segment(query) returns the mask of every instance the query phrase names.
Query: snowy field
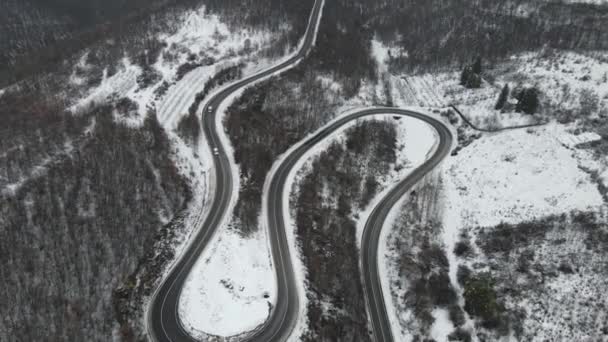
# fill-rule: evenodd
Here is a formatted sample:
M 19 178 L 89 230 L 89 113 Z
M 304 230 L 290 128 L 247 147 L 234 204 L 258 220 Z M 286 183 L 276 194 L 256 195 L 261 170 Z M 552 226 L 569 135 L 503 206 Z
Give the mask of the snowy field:
M 512 131 L 485 136 L 473 143 L 456 156 L 449 159 L 445 166 L 446 173 L 443 178 L 445 209 L 443 220 L 444 228 L 444 240 L 450 263 L 450 279 L 455 288 L 460 289 L 457 280 L 457 268 L 463 261 L 454 254 L 454 247 L 462 231 L 474 227 L 491 227 L 503 222 L 515 224 L 578 210 L 598 212 L 603 204 L 602 197 L 587 173 L 578 167 L 591 161 L 580 158 L 592 158 L 590 154 L 575 153 L 570 145 L 572 141 L 595 139 L 594 134 L 577 137 L 567 132 L 563 125 L 551 124 L 540 128 Z M 566 298 L 572 289 L 554 284 L 552 292 L 537 300 L 546 301 L 552 298 Z M 537 323 L 538 317 L 533 316 L 525 324 L 533 327 L 542 335 L 545 328 L 550 335 L 553 329 L 550 325 Z M 582 283 L 594 284 L 592 274 L 590 279 L 583 279 Z M 560 309 L 563 315 L 567 315 L 569 311 Z M 546 256 L 546 261 L 550 262 L 551 258 Z M 475 232 L 471 238 L 475 241 Z M 575 250 L 575 245 L 569 246 Z M 567 318 L 554 317 L 563 320 Z
M 578 210 L 597 210 L 602 203 L 601 195 L 586 173 L 579 169 L 580 164 L 569 148 L 563 145 L 561 141 L 569 141 L 576 138 L 565 130 L 562 125 L 550 124 L 543 127 L 511 131 L 485 136 L 476 141 L 446 162 L 445 190 L 448 203 L 445 221 L 447 234 L 452 236 L 448 240 L 452 240 L 459 227 L 472 226 L 493 226 L 503 222 L 514 223 L 531 220 L 543 216 Z
M 265 321 L 275 300 L 276 286 L 266 231 L 261 229 L 244 239 L 234 227 L 222 227 L 210 246 L 206 249 L 189 276 L 189 281 L 182 293 L 179 304 L 179 313 L 185 325 L 191 328 L 200 339 L 210 335 L 231 336 L 252 330 Z
M 509 82 L 510 84 L 525 83 L 536 85 L 544 95 L 544 100 L 555 107 L 576 110 L 581 107 L 581 96 L 584 92 L 588 92 L 599 101 L 599 111 L 608 111 L 608 56 L 604 53 L 591 53 L 587 55 L 571 52 L 555 50 L 544 51 L 513 56 L 510 61 L 499 67 L 496 72 L 499 76 L 500 82 Z

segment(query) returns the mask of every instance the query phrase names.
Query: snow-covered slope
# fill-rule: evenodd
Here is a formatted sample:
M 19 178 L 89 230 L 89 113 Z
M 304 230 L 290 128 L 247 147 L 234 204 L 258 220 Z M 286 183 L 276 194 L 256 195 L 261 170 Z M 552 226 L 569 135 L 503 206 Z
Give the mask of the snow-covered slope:
M 155 73 L 160 76 L 150 86 L 143 88 L 138 84 L 138 78 L 144 74 L 142 68 L 132 63 L 129 56 L 125 57 L 114 75 L 107 77 L 105 71 L 100 85 L 88 90 L 86 94 L 71 107 L 72 111 L 78 111 L 94 103 L 105 101 L 110 97 L 118 98 L 127 97 L 138 104 L 139 117 L 130 119 L 131 124 L 140 124 L 143 116 L 149 108 L 157 108 L 160 122 L 172 129 L 180 117 L 187 112 L 188 107 L 192 104 L 195 94 L 201 90 L 208 79 L 220 69 L 228 64 L 246 60 L 273 42 L 273 33 L 241 29 L 237 31 L 232 30 L 216 15 L 207 14 L 204 6 L 184 13 L 179 21 L 177 31 L 171 34 L 159 34 L 157 39 L 165 45 L 153 67 Z M 177 81 L 179 67 L 189 63 L 201 65 Z M 77 68 L 87 69 L 85 52 Z M 70 79 L 76 85 L 83 81 L 74 74 Z M 162 87 L 169 87 L 163 92 Z
M 268 248 L 266 230 L 259 230 L 245 239 L 237 230 L 230 227 L 220 229 L 218 236 L 205 251 L 189 276 L 189 282 L 184 288 L 180 298 L 179 309 L 184 324 L 199 338 L 204 338 L 210 335 L 229 336 L 252 330 L 258 325 L 264 322 L 269 313 L 272 304 L 270 294 L 276 291 L 273 276 L 272 262 Z
M 558 215 L 575 210 L 599 210 L 603 203 L 602 197 L 589 175 L 579 168 L 590 160 L 580 160 L 581 155 L 574 153 L 567 144 L 577 138 L 566 131 L 563 125 L 551 124 L 540 128 L 512 131 L 485 136 L 474 142 L 446 163 L 444 179 L 445 209 L 443 220 L 444 233 L 443 237 L 450 266 L 450 279 L 455 288 L 460 289 L 457 278 L 458 267 L 462 264 L 462 259 L 457 257 L 454 250 L 459 237 L 464 231 L 474 227 L 492 227 L 504 222 L 513 224 L 532 221 L 551 215 Z M 568 288 L 556 287 L 552 296 L 564 296 Z M 592 158 L 590 154 L 585 154 L 586 158 Z M 471 238 L 475 241 L 475 233 Z

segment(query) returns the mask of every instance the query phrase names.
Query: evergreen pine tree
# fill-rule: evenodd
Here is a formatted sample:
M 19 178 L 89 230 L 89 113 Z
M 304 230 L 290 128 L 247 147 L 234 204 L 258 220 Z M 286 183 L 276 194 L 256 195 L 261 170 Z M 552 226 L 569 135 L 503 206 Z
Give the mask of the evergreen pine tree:
M 495 107 L 496 110 L 499 110 L 503 108 L 508 98 L 510 90 L 507 82 L 504 86 L 502 89 L 496 104 Z
M 472 69 L 473 73 L 480 75 L 482 72 L 482 61 L 481 57 L 477 57 L 475 61 L 472 66 Z
M 538 94 L 538 89 L 534 88 L 526 88 L 521 91 L 518 95 L 518 102 L 516 106 L 516 111 L 525 113 L 529 114 L 533 114 L 537 111 L 539 103 Z

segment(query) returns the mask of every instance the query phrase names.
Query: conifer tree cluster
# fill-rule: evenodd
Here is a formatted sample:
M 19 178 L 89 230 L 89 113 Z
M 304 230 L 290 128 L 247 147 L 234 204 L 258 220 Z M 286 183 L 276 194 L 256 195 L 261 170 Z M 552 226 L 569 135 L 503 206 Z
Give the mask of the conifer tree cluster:
M 480 88 L 481 84 L 482 62 L 481 57 L 477 57 L 473 64 L 465 66 L 461 74 L 460 84 L 468 88 Z

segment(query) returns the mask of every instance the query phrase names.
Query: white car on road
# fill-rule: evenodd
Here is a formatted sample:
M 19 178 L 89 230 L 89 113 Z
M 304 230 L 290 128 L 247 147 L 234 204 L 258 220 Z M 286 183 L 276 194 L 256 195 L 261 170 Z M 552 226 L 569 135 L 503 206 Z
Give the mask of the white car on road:
M 217 147 L 215 147 L 211 150 L 213 151 L 213 155 L 217 156 L 219 155 L 219 151 Z

